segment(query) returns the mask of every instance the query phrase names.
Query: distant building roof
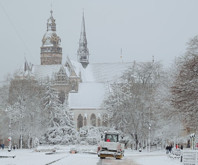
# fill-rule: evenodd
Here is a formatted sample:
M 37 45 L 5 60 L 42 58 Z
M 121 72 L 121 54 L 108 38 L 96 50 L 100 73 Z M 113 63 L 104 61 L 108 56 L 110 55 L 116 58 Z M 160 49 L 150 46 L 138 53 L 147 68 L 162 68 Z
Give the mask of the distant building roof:
M 72 109 L 82 109 L 86 108 L 87 109 L 89 108 L 100 109 L 102 104 L 105 97 L 105 93 L 106 93 L 108 89 L 107 86 L 121 77 L 124 71 L 125 71 L 130 67 L 131 67 L 133 63 L 132 62 L 126 63 L 90 63 L 85 70 L 80 63 L 74 62 L 76 61 L 71 61 L 72 65 L 74 66 L 73 68 L 75 69 L 76 73 L 80 72 L 81 73 L 82 83 L 79 84 L 79 88 L 78 93 L 70 93 L 69 96 L 69 107 Z
M 96 109 L 100 108 L 104 98 L 106 89 L 105 88 L 105 84 L 103 83 L 80 83 L 78 93 L 70 93 L 69 96 L 69 107 L 72 109 L 77 109 L 92 108 Z
M 111 83 L 115 81 L 120 78 L 125 71 L 130 67 L 132 66 L 133 62 L 115 63 L 91 63 L 85 68 L 83 68 L 81 64 L 79 62 L 73 61 L 68 58 L 66 60 L 66 64 L 64 65 L 60 64 L 54 65 L 32 65 L 31 69 L 31 73 L 34 75 L 37 80 L 43 80 L 48 79 L 46 78 L 52 79 L 55 74 L 59 71 L 61 67 L 64 67 L 67 75 L 68 77 L 72 76 L 71 74 L 73 70 L 77 76 L 81 76 L 82 82 L 82 83 L 86 82 L 99 83 Z M 22 72 L 24 73 L 24 71 L 17 72 L 19 73 Z
M 58 72 L 63 65 L 34 65 L 32 69 L 33 74 L 34 74 L 36 79 L 39 80 L 43 80 L 47 78 L 51 79 L 57 72 L 58 74 Z
M 117 63 L 90 63 L 85 70 L 80 63 L 73 61 L 71 61 L 74 68 L 76 72 L 77 73 L 81 72 L 82 82 L 95 82 L 100 83 L 113 82 L 120 78 L 122 76 L 123 72 L 127 70 L 128 68 L 132 66 L 133 62 Z
M 95 63 L 93 64 L 89 64 L 86 69 L 85 72 L 85 73 L 89 73 L 91 72 L 93 77 L 91 78 L 93 79 L 87 79 L 87 81 L 102 82 L 113 82 L 120 78 L 122 76 L 123 72 L 127 70 L 131 65 L 132 67 L 132 63 Z M 89 78 L 88 76 L 87 78 Z

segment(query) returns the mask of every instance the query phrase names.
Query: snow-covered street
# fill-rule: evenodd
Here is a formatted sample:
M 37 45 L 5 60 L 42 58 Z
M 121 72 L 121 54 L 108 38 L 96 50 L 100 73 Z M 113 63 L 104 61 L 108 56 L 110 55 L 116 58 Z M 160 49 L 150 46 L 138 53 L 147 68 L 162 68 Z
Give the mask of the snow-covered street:
M 113 158 L 109 158 L 103 159 L 101 160 L 93 150 L 95 146 L 92 146 L 92 148 L 87 147 L 87 149 L 81 149 L 79 153 L 75 154 L 71 154 L 69 151 L 71 147 L 60 147 L 55 151 L 57 152 L 53 153 L 48 151 L 43 152 L 41 149 L 41 152 L 37 152 L 34 150 L 30 149 L 16 150 L 11 150 L 13 151 L 9 152 L 6 150 L 0 150 L 0 156 L 17 156 L 14 158 L 11 157 L 7 158 L 0 158 L 0 164 L 3 165 L 51 165 L 49 164 L 56 165 L 64 165 L 68 164 L 77 165 L 160 165 L 182 165 L 182 163 L 180 163 L 179 159 L 172 159 L 167 156 L 164 151 L 159 151 L 151 152 L 149 153 L 145 151 L 141 152 L 133 151 L 129 149 L 125 151 L 125 157 L 121 160 L 117 160 Z

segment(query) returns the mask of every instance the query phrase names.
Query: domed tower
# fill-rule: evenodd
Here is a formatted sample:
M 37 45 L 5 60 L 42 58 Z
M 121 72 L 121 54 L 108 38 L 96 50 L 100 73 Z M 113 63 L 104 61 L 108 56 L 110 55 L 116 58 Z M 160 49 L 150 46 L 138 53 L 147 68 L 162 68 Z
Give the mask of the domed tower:
M 77 52 L 78 62 L 80 62 L 85 69 L 89 63 L 89 51 L 87 47 L 87 43 L 86 34 L 85 27 L 84 12 L 83 15 L 82 20 L 81 35 L 80 33 L 79 47 Z
M 42 41 L 41 52 L 41 57 L 40 55 L 41 61 L 41 65 L 50 65 L 61 64 L 62 62 L 62 48 L 60 46 L 61 40 L 59 36 L 57 36 L 56 31 L 56 25 L 55 20 L 52 15 L 53 11 L 51 9 L 51 15 L 49 19 L 47 21 L 47 31 L 43 37 Z

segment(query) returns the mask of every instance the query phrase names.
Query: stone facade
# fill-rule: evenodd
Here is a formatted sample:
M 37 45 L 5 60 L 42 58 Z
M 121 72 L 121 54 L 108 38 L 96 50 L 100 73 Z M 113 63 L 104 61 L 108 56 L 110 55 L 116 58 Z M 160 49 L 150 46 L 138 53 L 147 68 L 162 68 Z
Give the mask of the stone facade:
M 51 16 L 47 21 L 47 31 L 43 37 L 42 41 L 41 52 L 41 65 L 50 65 L 61 64 L 62 62 L 62 48 L 60 46 L 61 39 L 60 38 L 56 33 L 56 25 L 55 20 L 52 15 L 53 12 L 51 10 Z
M 92 108 L 88 109 L 89 108 L 85 109 L 71 109 L 74 113 L 75 128 L 78 130 L 82 127 L 85 126 L 108 126 L 108 122 L 105 119 L 106 116 L 103 115 L 105 115 L 105 111 L 103 110 L 99 110 Z
M 51 15 L 49 19 L 47 21 L 47 30 L 43 37 L 42 42 L 40 58 L 41 60 L 41 65 L 60 65 L 60 68 L 58 72 L 53 72 L 54 75 L 51 78 L 51 83 L 52 88 L 56 90 L 59 97 L 63 100 L 68 98 L 69 91 L 70 92 L 77 92 L 78 90 L 78 83 L 80 82 L 80 78 L 77 76 L 69 59 L 67 61 L 64 67 L 62 64 L 62 49 L 60 45 L 61 40 L 59 36 L 56 33 L 56 24 L 52 14 L 53 13 L 51 10 Z M 66 68 L 69 72 L 70 73 L 66 73 Z

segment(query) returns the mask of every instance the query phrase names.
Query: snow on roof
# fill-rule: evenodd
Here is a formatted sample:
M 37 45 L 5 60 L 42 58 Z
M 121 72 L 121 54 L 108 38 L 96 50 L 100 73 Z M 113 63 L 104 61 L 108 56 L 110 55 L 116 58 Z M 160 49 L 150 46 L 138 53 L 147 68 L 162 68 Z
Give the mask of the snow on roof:
M 79 84 L 79 88 L 78 93 L 70 93 L 69 96 L 69 105 L 71 109 L 90 108 L 96 108 L 96 109 L 100 108 L 104 98 L 106 90 L 106 84 L 116 81 L 123 73 L 125 71 L 133 64 L 132 62 L 126 63 L 96 63 L 90 64 L 84 69 L 80 63 L 73 61 L 71 61 L 71 62 L 76 73 L 81 73 L 82 83 Z
M 81 73 L 81 77 L 83 82 L 95 82 L 94 76 L 93 75 L 93 71 L 91 69 L 83 68 L 81 64 L 79 62 L 73 61 L 71 59 L 71 62 L 75 71 L 77 74 Z
M 69 107 L 72 109 L 88 108 L 92 108 L 96 109 L 100 108 L 101 104 L 102 104 L 105 93 L 105 84 L 103 83 L 80 83 L 78 93 L 70 93 L 69 96 Z
M 72 65 L 74 69 L 77 74 L 80 73 L 83 68 L 81 64 L 79 62 L 71 60 L 71 58 L 70 60 L 68 56 L 67 59 L 66 63 L 67 62 L 71 62 Z
M 71 62 L 73 68 L 77 76 L 81 75 L 82 81 L 83 82 L 90 82 L 101 83 L 105 83 L 109 82 L 110 83 L 115 81 L 121 77 L 123 73 L 124 72 L 130 67 L 133 65 L 133 62 L 115 63 L 91 63 L 85 68 L 83 68 L 81 64 L 79 62 L 73 61 L 68 58 L 66 59 L 68 60 L 66 61 Z M 34 65 L 32 70 L 34 75 L 37 80 L 42 80 L 48 78 L 50 78 L 51 79 L 54 74 L 58 72 L 63 65 L 59 64 L 60 65 Z M 64 66 L 67 75 L 70 76 L 71 76 L 69 71 L 67 67 L 65 66 Z
M 96 63 L 94 64 L 90 64 L 87 69 L 90 70 L 88 69 L 92 70 L 94 77 L 95 81 L 98 82 L 108 82 L 106 81 L 110 82 L 115 81 L 122 76 L 123 72 L 124 72 L 131 66 L 132 66 L 133 63 Z
M 72 65 L 74 66 L 76 73 L 82 72 L 81 73 L 82 81 L 85 82 L 96 82 L 101 83 L 108 82 L 112 82 L 118 79 L 123 73 L 125 71 L 134 64 L 132 63 L 134 62 L 120 63 L 90 63 L 85 69 L 80 65 L 82 64 L 72 61 Z
M 43 79 L 49 78 L 51 79 L 53 75 L 59 71 L 61 67 L 62 67 L 64 66 L 60 64 L 58 65 L 35 65 L 33 66 L 33 70 L 32 70 L 36 78 L 36 79 L 41 80 L 45 80 Z M 69 76 L 69 72 L 67 71 L 66 67 L 64 67 L 68 76 Z

